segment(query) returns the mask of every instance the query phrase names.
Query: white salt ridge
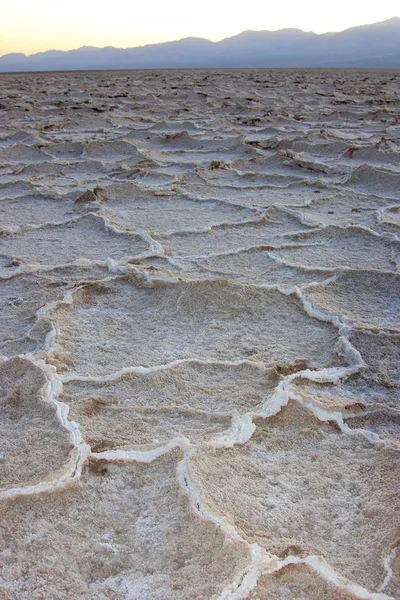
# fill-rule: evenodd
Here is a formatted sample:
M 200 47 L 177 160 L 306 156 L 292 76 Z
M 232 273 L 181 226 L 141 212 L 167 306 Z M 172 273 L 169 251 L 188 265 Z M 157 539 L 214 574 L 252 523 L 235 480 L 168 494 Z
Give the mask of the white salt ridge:
M 152 450 L 144 451 L 135 451 L 113 450 L 105 451 L 96 453 L 92 452 L 91 454 L 98 459 L 109 461 L 133 461 L 147 463 L 153 462 L 155 459 L 176 448 L 181 448 L 182 450 L 186 450 L 191 447 L 189 440 L 183 436 L 181 437 L 171 439 L 165 446 L 158 446 Z

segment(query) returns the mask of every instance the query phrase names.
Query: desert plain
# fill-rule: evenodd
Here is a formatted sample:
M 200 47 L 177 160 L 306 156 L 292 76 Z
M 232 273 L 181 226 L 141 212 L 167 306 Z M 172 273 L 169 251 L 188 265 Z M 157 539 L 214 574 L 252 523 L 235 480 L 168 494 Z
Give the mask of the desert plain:
M 384 600 L 400 598 L 399 220 L 400 210 L 400 71 L 344 70 L 184 70 L 0 74 L 0 600 Z

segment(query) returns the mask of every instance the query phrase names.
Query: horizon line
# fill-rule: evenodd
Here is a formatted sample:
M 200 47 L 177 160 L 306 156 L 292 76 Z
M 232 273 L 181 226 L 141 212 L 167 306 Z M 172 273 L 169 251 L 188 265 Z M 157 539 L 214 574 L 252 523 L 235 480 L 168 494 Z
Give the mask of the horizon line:
M 162 44 L 178 42 L 190 39 L 203 40 L 215 44 L 240 35 L 244 33 L 260 33 L 264 32 L 273 33 L 285 31 L 299 31 L 303 33 L 310 33 L 316 36 L 322 36 L 332 34 L 339 34 L 349 30 L 381 24 L 400 19 L 400 15 L 395 15 L 385 20 L 369 23 L 365 23 L 345 28 L 337 31 L 329 30 L 325 32 L 318 33 L 314 31 L 293 27 L 287 27 L 276 29 L 262 29 L 258 30 L 250 29 L 243 30 L 226 37 L 214 41 L 200 36 L 187 36 L 177 39 L 167 40 L 139 45 L 122 47 L 110 45 L 101 46 L 83 45 L 76 48 L 68 49 L 61 49 L 51 48 L 29 54 L 23 52 L 13 51 L 0 55 L 0 59 L 7 56 L 14 55 L 20 55 L 28 58 L 40 54 L 44 54 L 50 52 L 74 52 L 85 48 L 99 50 L 110 48 L 121 50 L 127 50 L 157 45 Z

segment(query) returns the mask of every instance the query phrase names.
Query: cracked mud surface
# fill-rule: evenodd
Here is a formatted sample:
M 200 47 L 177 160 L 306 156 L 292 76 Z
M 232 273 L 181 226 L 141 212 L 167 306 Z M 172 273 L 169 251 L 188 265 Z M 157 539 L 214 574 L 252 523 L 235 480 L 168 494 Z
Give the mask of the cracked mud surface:
M 173 600 L 392 600 L 400 598 L 400 471 L 399 348 L 400 74 L 392 71 L 250 71 L 211 71 L 15 74 L 1 75 L 0 165 L 0 597 L 5 600 Z

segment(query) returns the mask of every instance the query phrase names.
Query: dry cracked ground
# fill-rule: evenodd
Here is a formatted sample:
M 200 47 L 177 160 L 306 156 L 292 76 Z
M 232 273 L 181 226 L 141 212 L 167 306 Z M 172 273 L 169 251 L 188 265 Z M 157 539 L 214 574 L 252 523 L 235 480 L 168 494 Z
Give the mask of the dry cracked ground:
M 1 75 L 0 80 L 0 600 L 379 600 L 400 598 L 399 218 L 400 202 L 400 72 L 380 71 L 233 71 L 96 72 Z

